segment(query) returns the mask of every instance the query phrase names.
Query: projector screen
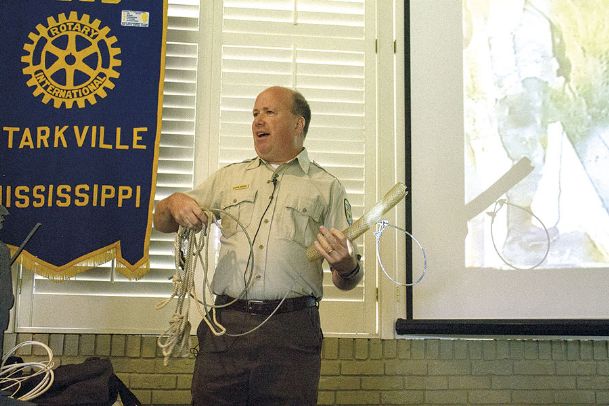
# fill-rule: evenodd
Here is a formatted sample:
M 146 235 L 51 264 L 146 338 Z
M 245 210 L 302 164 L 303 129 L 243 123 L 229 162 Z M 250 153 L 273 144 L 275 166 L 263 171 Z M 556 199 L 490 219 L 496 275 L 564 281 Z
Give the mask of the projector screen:
M 411 204 L 412 232 L 427 252 L 428 270 L 424 279 L 409 290 L 411 307 L 407 318 L 414 320 L 558 320 L 562 319 L 595 320 L 609 319 L 609 89 L 609 4 L 600 0 L 577 2 L 566 0 L 474 0 L 452 1 L 410 0 L 409 37 L 410 104 Z M 422 270 L 422 256 L 412 250 L 412 281 Z

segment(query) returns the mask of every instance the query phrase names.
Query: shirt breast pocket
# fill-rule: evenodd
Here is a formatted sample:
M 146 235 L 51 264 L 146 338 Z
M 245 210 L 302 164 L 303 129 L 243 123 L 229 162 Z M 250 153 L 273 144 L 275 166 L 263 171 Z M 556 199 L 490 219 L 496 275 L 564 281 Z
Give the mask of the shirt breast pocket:
M 322 223 L 323 206 L 317 198 L 297 196 L 286 202 L 284 217 L 282 224 L 282 237 L 295 242 L 305 247 L 311 245 L 316 238 L 319 228 Z
M 224 211 L 221 216 L 221 222 L 222 234 L 224 238 L 229 238 L 239 231 L 243 231 L 242 227 L 247 228 L 250 224 L 252 219 L 257 192 L 254 190 L 246 189 L 244 190 L 235 190 L 226 197 L 222 204 L 222 208 Z

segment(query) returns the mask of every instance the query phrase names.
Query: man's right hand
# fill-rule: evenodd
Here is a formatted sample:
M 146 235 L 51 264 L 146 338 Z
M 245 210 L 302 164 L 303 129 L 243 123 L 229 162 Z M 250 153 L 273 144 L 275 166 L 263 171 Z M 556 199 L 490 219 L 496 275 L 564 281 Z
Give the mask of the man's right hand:
M 160 201 L 156 206 L 154 216 L 154 225 L 157 230 L 163 232 L 174 232 L 178 230 L 179 226 L 194 230 L 197 232 L 201 230 L 203 225 L 207 223 L 207 217 L 194 199 L 183 193 L 175 193 Z

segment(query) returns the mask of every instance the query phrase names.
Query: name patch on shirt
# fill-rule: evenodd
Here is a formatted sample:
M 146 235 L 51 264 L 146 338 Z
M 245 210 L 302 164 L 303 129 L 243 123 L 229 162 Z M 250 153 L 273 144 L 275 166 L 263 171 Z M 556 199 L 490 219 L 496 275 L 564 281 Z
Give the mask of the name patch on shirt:
M 233 190 L 243 190 L 249 188 L 249 184 L 242 184 L 238 185 L 234 185 L 233 188 L 232 186 Z

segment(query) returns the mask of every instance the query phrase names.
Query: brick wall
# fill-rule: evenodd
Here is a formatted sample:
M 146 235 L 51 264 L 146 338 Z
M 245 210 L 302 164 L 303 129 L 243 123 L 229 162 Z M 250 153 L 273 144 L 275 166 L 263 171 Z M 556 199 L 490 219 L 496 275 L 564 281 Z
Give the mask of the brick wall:
M 324 342 L 319 398 L 319 405 L 436 404 L 488 405 L 529 404 L 609 404 L 609 342 L 602 340 L 520 340 L 514 339 L 480 340 L 453 339 L 397 340 L 326 338 Z M 121 335 L 53 334 L 5 334 L 4 354 L 17 343 L 32 340 L 43 342 L 52 348 L 56 365 L 78 363 L 91 356 L 107 357 L 111 359 L 116 373 L 134 392 L 144 404 L 165 405 L 185 405 L 190 403 L 190 380 L 194 362 L 192 358 L 171 360 L 166 368 L 153 336 Z M 39 347 L 23 347 L 19 354 L 26 360 L 42 358 L 43 353 Z

